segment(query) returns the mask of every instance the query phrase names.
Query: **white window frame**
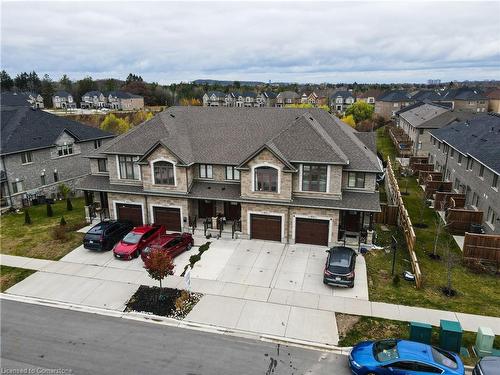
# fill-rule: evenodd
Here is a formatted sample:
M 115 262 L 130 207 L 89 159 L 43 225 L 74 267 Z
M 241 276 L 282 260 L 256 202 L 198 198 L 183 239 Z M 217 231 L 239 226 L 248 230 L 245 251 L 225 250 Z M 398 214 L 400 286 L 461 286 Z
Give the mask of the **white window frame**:
M 299 190 L 300 192 L 313 193 L 324 193 L 322 194 L 330 193 L 330 186 L 331 170 L 330 165 L 327 165 L 327 173 L 326 190 L 325 192 L 317 191 L 311 191 L 303 190 L 303 166 L 305 163 L 299 165 Z M 308 165 L 315 165 L 313 164 L 305 164 Z
M 32 164 L 33 162 L 32 156 L 32 152 L 30 151 L 26 151 L 21 153 L 21 159 L 22 165 Z M 23 161 L 24 159 L 24 163 Z
M 117 175 L 119 180 L 130 181 L 141 181 L 142 179 L 141 173 L 141 169 L 138 163 L 137 163 L 140 157 L 139 156 L 125 155 L 116 155 L 116 161 Z M 124 156 L 128 157 L 137 158 L 137 161 L 134 161 L 133 165 L 134 171 L 134 175 L 135 173 L 135 168 L 137 168 L 137 172 L 138 179 L 134 179 L 122 178 L 120 168 L 119 156 Z
M 151 160 L 149 164 L 150 169 L 151 173 L 151 182 L 153 185 L 160 186 L 172 186 L 176 187 L 177 186 L 177 182 L 176 169 L 177 169 L 176 165 L 176 161 L 172 159 L 162 158 L 156 158 L 158 159 Z M 155 183 L 154 172 L 154 163 L 158 162 L 163 161 L 171 163 L 173 166 L 174 181 L 174 185 L 157 184 Z
M 226 167 L 225 165 L 225 180 L 230 181 L 240 181 L 241 179 L 241 174 L 239 170 L 238 170 L 236 166 L 231 166 L 227 165 Z M 229 175 L 228 171 L 231 171 L 231 178 L 228 177 Z M 235 178 L 235 174 L 237 173 L 238 174 L 238 178 Z
M 273 164 L 272 163 L 264 162 L 265 163 L 260 163 L 251 167 L 252 181 L 252 192 L 280 194 L 281 190 L 281 169 L 280 167 Z M 277 190 L 276 192 L 268 191 L 260 191 L 256 190 L 255 183 L 255 169 L 259 168 L 260 167 L 270 167 L 276 169 L 278 173 L 277 184 Z

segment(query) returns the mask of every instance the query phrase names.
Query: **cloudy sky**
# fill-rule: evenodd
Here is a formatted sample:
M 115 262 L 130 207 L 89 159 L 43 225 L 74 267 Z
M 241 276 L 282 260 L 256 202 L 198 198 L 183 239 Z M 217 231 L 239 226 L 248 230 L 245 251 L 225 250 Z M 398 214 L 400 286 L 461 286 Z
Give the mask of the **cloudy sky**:
M 145 80 L 165 83 L 194 80 L 199 78 L 299 82 L 425 82 L 429 79 L 453 80 L 500 79 L 500 2 L 358 2 L 133 2 L 11 2 L 1 1 L 1 66 L 11 74 L 33 70 L 57 79 L 65 72 L 75 80 L 90 74 L 93 78 L 124 78 L 131 72 L 142 75 Z

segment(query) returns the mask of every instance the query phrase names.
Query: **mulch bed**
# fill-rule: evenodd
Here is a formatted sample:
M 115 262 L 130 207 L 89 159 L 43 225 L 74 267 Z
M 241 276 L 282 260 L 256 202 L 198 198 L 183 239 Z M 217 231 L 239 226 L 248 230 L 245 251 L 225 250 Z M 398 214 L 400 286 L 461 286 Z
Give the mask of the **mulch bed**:
M 141 285 L 127 303 L 126 306 L 125 311 L 133 311 L 150 313 L 156 315 L 177 318 L 184 318 L 191 310 L 203 295 L 199 293 L 190 293 L 189 298 L 185 298 L 179 310 L 176 307 L 176 302 L 179 297 L 181 297 L 183 291 L 181 290 L 169 288 L 162 288 L 161 297 L 160 299 L 160 288 Z

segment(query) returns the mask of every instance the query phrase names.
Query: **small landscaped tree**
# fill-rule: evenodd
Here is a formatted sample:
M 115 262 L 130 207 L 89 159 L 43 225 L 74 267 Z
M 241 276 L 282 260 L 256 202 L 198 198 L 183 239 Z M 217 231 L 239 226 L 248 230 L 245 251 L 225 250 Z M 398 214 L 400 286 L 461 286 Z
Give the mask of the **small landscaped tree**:
M 32 224 L 32 222 L 28 209 L 26 209 L 25 212 L 25 224 L 28 225 Z
M 48 203 L 46 207 L 47 211 L 47 217 L 51 217 L 53 216 L 53 212 L 51 204 Z
M 67 205 L 67 211 L 72 211 L 73 209 L 72 203 L 70 198 L 68 197 L 66 201 Z
M 63 226 L 65 226 L 67 224 L 65 219 L 64 216 L 62 216 L 60 221 L 60 225 Z
M 152 279 L 159 281 L 160 286 L 159 297 L 159 302 L 161 298 L 162 286 L 162 280 L 169 275 L 173 275 L 174 264 L 171 256 L 166 252 L 160 249 L 156 248 L 151 251 L 148 257 L 144 259 L 145 268 Z

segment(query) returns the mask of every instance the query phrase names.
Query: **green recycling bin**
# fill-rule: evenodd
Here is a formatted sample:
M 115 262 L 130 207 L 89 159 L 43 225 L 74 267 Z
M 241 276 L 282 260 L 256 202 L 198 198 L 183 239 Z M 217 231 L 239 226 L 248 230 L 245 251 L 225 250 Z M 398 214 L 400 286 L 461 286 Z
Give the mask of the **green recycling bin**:
M 427 344 L 431 343 L 432 330 L 432 326 L 429 324 L 417 322 L 410 322 L 410 340 Z
M 461 342 L 462 338 L 462 328 L 459 322 L 453 321 L 444 320 L 440 320 L 440 335 L 439 340 L 440 344 L 440 348 L 457 353 L 460 353 Z

